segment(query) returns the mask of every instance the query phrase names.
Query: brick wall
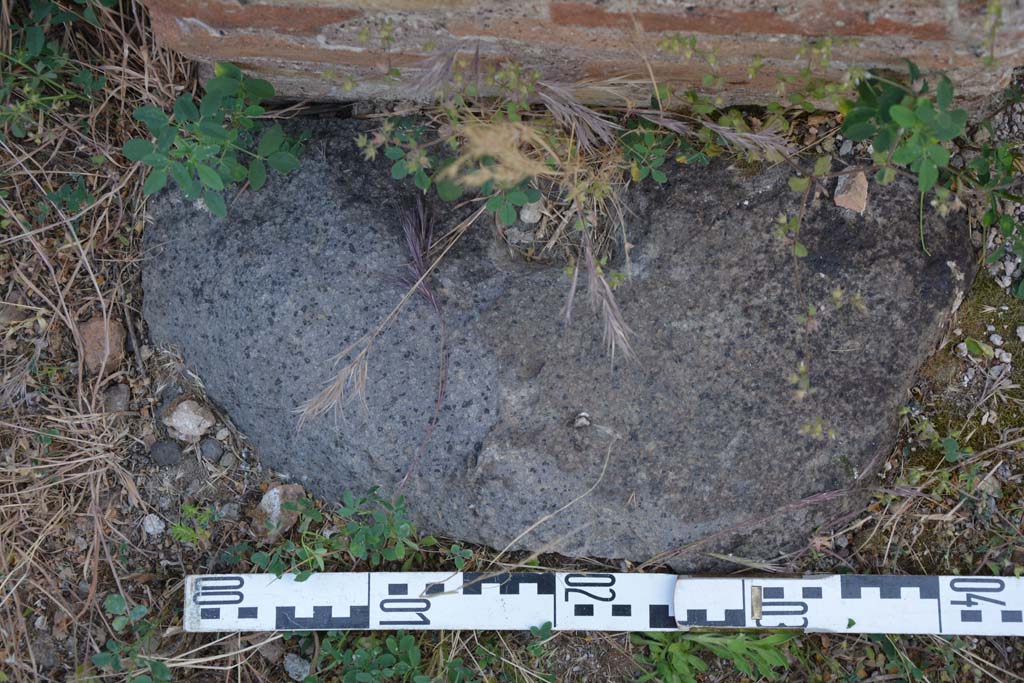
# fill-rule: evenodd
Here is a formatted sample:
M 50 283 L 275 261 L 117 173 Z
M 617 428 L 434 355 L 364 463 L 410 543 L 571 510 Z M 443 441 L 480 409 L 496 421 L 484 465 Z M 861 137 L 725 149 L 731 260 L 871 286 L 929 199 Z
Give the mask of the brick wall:
M 677 33 L 697 37 L 699 49 L 714 49 L 724 84 L 721 93 L 727 101 L 753 103 L 773 99 L 779 74 L 795 74 L 802 63 L 795 59 L 804 41 L 828 35 L 837 40 L 829 76 L 837 76 L 849 65 L 902 70 L 904 57 L 917 62 L 924 70 L 946 70 L 970 104 L 1008 83 L 1012 67 L 1024 64 L 1024 0 L 1002 0 L 1002 22 L 995 39 L 996 66 L 986 66 L 986 0 L 595 0 L 571 2 L 548 0 L 143 0 L 150 10 L 157 38 L 163 45 L 202 61 L 229 60 L 271 81 L 282 95 L 319 99 L 402 98 L 411 96 L 409 83 L 432 56 L 456 49 L 491 62 L 513 59 L 538 68 L 547 80 L 584 84 L 577 93 L 588 101 L 622 104 L 623 97 L 646 99 L 650 90 L 648 64 L 658 80 L 677 86 L 699 85 L 708 66 L 657 50 L 660 39 Z M 379 29 L 389 18 L 394 25 L 393 42 L 386 50 L 379 39 Z M 748 78 L 748 68 L 755 55 L 766 65 L 754 78 Z M 393 67 L 402 73 L 398 80 L 387 76 Z

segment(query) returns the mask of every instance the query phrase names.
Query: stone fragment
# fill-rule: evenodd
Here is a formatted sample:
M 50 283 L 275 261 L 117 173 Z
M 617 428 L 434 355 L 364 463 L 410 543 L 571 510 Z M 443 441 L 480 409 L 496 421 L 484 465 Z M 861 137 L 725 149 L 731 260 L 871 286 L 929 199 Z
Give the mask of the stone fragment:
M 185 441 L 195 441 L 202 437 L 215 423 L 216 419 L 210 409 L 194 400 L 189 399 L 177 403 L 163 419 L 163 423 L 174 431 L 179 439 Z
M 502 548 L 547 514 L 578 500 L 518 541 L 518 548 L 641 561 L 660 554 L 682 572 L 709 569 L 708 550 L 764 560 L 805 544 L 812 528 L 861 505 L 867 496 L 854 486 L 895 445 L 901 406 L 920 366 L 942 340 L 951 309 L 973 278 L 976 260 L 961 211 L 942 218 L 926 202 L 922 227 L 929 254 L 920 249 L 917 187 L 907 179 L 873 186 L 862 215 L 819 200 L 808 206 L 799 237 L 809 254 L 795 262 L 790 251 L 765 239 L 778 215 L 796 215 L 798 198 L 787 188 L 788 171 L 780 167 L 753 174 L 719 163 L 673 167 L 664 186 L 642 186 L 622 197 L 629 220 L 631 276 L 613 291 L 638 360 L 610 359 L 602 341 L 602 320 L 588 311 L 582 276 L 572 326 L 562 324 L 569 282 L 562 265 L 512 262 L 482 222 L 464 234 L 430 279 L 444 309 L 449 357 L 446 393 L 435 427 L 416 461 L 437 398 L 438 315 L 422 297 L 413 298 L 375 342 L 367 368 L 366 405 L 345 409 L 342 419 L 316 418 L 297 429 L 296 410 L 335 376 L 330 358 L 347 343 L 374 329 L 406 291 L 390 280 L 408 261 L 398 217 L 404 196 L 385 165 L 362 161 L 351 140 L 367 127 L 355 120 L 302 122 L 314 140 L 295 173 L 273 177 L 260 193 L 242 193 L 225 219 L 213 218 L 170 191 L 151 199 L 144 270 L 145 314 L 154 343 L 176 347 L 214 400 L 257 448 L 261 463 L 318 496 L 337 501 L 346 489 L 360 494 L 376 484 L 389 496 L 417 461 L 403 490 L 419 530 Z M 794 323 L 794 268 L 799 268 L 806 302 L 827 302 L 836 288 L 861 294 L 866 310 L 848 306 L 823 318 L 819 330 L 805 337 Z M 434 206 L 438 234 L 456 225 L 473 207 Z M 806 359 L 813 396 L 799 402 L 788 380 Z M 713 535 L 696 553 L 673 551 Z M 818 425 L 835 439 L 803 436 Z M 622 258 L 609 260 L 608 269 L 625 270 Z M 879 345 L 878 339 L 911 340 Z
M 115 371 L 123 359 L 125 334 L 124 329 L 120 322 L 113 320 L 105 321 L 102 316 L 98 315 L 79 325 L 79 333 L 81 338 L 83 350 L 82 360 L 88 373 L 97 375 L 102 369 L 106 375 Z
M 868 181 L 863 171 L 855 174 L 839 176 L 834 196 L 834 202 L 838 206 L 863 214 L 867 207 L 868 189 Z
M 218 462 L 223 453 L 223 447 L 216 439 L 208 438 L 204 438 L 200 443 L 200 453 L 205 460 L 212 462 Z
M 169 467 L 174 466 L 181 462 L 182 456 L 181 448 L 173 441 L 164 439 L 156 442 L 150 449 L 150 457 L 154 463 L 162 467 Z
M 529 225 L 536 224 L 542 219 L 543 215 L 544 203 L 542 199 L 535 202 L 528 203 L 522 206 L 519 213 L 519 217 L 522 222 Z
M 103 404 L 104 412 L 111 413 L 117 413 L 124 412 L 128 410 L 131 391 L 127 384 L 115 384 L 105 389 L 103 395 Z
M 143 519 L 142 526 L 144 531 L 149 537 L 154 538 L 158 537 L 164 532 L 166 525 L 162 518 L 155 514 L 149 514 Z
M 297 484 L 285 484 L 272 487 L 263 496 L 254 514 L 253 529 L 269 543 L 275 542 L 295 524 L 298 518 L 298 511 L 286 509 L 284 503 L 294 503 L 301 499 L 305 494 L 303 487 Z
M 311 668 L 311 663 L 307 660 L 293 653 L 287 653 L 284 657 L 284 668 L 289 677 L 294 681 L 300 683 L 309 675 Z

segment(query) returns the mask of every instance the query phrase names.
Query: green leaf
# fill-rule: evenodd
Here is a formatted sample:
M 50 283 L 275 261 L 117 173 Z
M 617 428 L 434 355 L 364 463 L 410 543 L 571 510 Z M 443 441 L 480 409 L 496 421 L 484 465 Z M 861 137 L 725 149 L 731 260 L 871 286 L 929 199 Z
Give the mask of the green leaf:
M 385 157 L 389 159 L 394 160 L 403 159 L 405 156 L 405 151 L 401 148 L 396 146 L 390 145 L 385 148 L 384 153 Z
M 263 79 L 253 78 L 246 76 L 242 79 L 246 91 L 253 100 L 260 101 L 273 97 L 275 93 L 275 90 L 271 83 Z
M 230 136 L 226 128 L 220 124 L 210 120 L 203 120 L 199 125 L 198 129 L 201 133 L 210 137 L 218 141 L 224 141 L 228 140 Z
M 140 161 L 145 157 L 154 152 L 154 146 L 150 141 L 136 138 L 127 140 L 124 145 L 122 150 L 126 158 L 131 161 Z
M 528 198 L 525 192 L 517 190 L 514 190 L 507 193 L 507 198 L 514 206 L 519 207 L 523 206 L 529 202 Z
M 242 72 L 239 67 L 229 62 L 219 61 L 214 64 L 214 75 L 218 77 L 228 77 L 236 79 L 242 78 Z
M 124 598 L 118 594 L 110 594 L 104 601 L 104 608 L 109 614 L 116 615 L 123 614 L 127 608 L 127 604 Z
M 143 192 L 144 196 L 149 196 L 164 188 L 166 184 L 168 176 L 168 172 L 166 168 L 159 168 L 151 171 L 143 185 Z
M 875 152 L 886 152 L 890 150 L 897 139 L 898 134 L 898 130 L 890 126 L 880 128 L 872 142 L 872 145 Z
M 214 169 L 207 165 L 203 164 L 196 164 L 196 170 L 199 178 L 203 185 L 215 191 L 219 191 L 224 189 L 224 185 L 220 176 Z
M 171 673 L 169 667 L 164 662 L 156 660 L 147 660 L 147 664 L 152 674 L 155 681 L 167 682 L 171 680 Z
M 249 165 L 248 172 L 248 182 L 254 191 L 258 191 L 265 185 L 267 178 L 267 172 L 264 164 L 262 160 L 256 159 Z
M 917 126 L 918 120 L 914 112 L 905 106 L 896 103 L 889 108 L 889 113 L 893 120 L 901 126 L 905 128 L 913 128 Z
M 418 169 L 414 175 L 414 183 L 416 187 L 425 192 L 429 189 L 431 182 L 430 178 L 423 169 Z
M 213 95 L 221 98 L 226 97 L 234 96 L 237 92 L 241 84 L 238 79 L 227 76 L 219 76 L 206 81 L 205 88 L 207 95 Z
M 966 337 L 964 341 L 968 351 L 971 355 L 980 356 L 990 359 L 994 357 L 994 351 L 991 346 L 970 337 Z
M 935 184 L 938 178 L 938 170 L 936 164 L 930 159 L 924 159 L 921 163 L 918 172 L 919 190 L 924 193 L 931 189 Z
M 280 125 L 275 124 L 264 132 L 260 139 L 257 149 L 257 154 L 262 157 L 267 157 L 279 150 L 285 137 L 283 130 Z
M 791 190 L 798 193 L 804 192 L 807 188 L 809 184 L 809 178 L 796 176 L 791 176 L 788 180 L 788 184 Z
M 813 173 L 816 176 L 824 176 L 830 171 L 832 160 L 830 156 L 826 155 L 818 158 L 815 163 Z
M 803 258 L 808 255 L 808 251 L 806 247 L 801 243 L 797 242 L 794 244 L 793 251 L 794 255 L 799 258 Z
M 957 440 L 951 437 L 948 437 L 942 440 L 942 444 L 945 455 L 944 458 L 947 462 L 958 462 L 960 455 L 960 449 Z
M 907 165 L 917 160 L 921 155 L 921 151 L 919 147 L 907 141 L 898 147 L 892 156 L 893 163 L 900 165 Z
M 226 205 L 223 197 L 219 194 L 210 190 L 206 190 L 203 195 L 204 202 L 212 214 L 218 217 L 222 217 L 226 216 Z
M 175 119 L 179 122 L 189 122 L 199 120 L 199 111 L 194 102 L 191 93 L 185 93 L 176 98 L 173 107 L 173 112 Z
M 107 652 L 101 652 L 93 655 L 91 658 L 92 663 L 99 668 L 104 668 L 111 667 L 117 658 L 114 654 Z
M 299 167 L 299 159 L 292 153 L 284 151 L 278 151 L 269 156 L 267 161 L 270 167 L 282 174 L 286 174 Z
M 41 52 L 45 44 L 45 35 L 42 29 L 38 26 L 29 26 L 24 28 L 25 36 L 25 48 L 29 57 L 37 57 Z
M 463 190 L 461 186 L 449 178 L 445 178 L 439 181 L 435 180 L 435 186 L 438 196 L 442 201 L 449 202 L 453 202 L 461 197 Z
M 946 76 L 942 76 L 936 88 L 936 98 L 939 108 L 944 110 L 948 109 L 952 102 L 953 94 L 953 90 L 951 82 Z
M 667 180 L 667 175 L 662 171 L 655 168 L 651 170 L 651 176 L 654 181 L 659 184 L 664 184 Z
M 409 174 L 409 170 L 404 158 L 394 163 L 391 168 L 391 177 L 396 180 L 402 180 Z
M 222 96 L 216 94 L 208 93 L 200 100 L 199 110 L 201 115 L 205 117 L 214 115 L 220 108 L 223 98 Z
M 168 116 L 160 109 L 154 106 L 147 105 L 136 109 L 133 113 L 132 117 L 146 125 L 149 130 L 155 133 L 169 124 Z
M 518 214 L 514 206 L 509 202 L 505 202 L 499 210 L 498 215 L 499 220 L 505 225 L 510 225 L 516 221 Z
M 862 141 L 871 137 L 877 130 L 874 124 L 867 122 L 858 122 L 848 126 L 844 124 L 843 133 L 845 137 L 853 141 Z
M 950 159 L 950 152 L 940 145 L 936 144 L 932 144 L 925 148 L 925 155 L 932 160 L 938 167 L 943 168 L 947 166 Z

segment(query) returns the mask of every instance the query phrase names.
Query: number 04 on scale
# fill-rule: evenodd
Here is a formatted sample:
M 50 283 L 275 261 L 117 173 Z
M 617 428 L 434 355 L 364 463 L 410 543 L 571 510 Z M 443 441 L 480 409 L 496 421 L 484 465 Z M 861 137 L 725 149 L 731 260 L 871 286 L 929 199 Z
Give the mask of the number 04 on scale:
M 291 575 L 194 575 L 186 578 L 184 628 L 195 632 L 309 630 L 471 629 L 476 630 L 525 630 L 551 621 L 553 629 L 583 631 L 664 631 L 696 628 L 793 629 L 813 632 L 1024 636 L 1024 580 L 1012 577 L 824 575 L 795 578 L 712 578 L 655 574 L 523 572 L 506 573 L 444 572 L 316 573 L 300 583 Z

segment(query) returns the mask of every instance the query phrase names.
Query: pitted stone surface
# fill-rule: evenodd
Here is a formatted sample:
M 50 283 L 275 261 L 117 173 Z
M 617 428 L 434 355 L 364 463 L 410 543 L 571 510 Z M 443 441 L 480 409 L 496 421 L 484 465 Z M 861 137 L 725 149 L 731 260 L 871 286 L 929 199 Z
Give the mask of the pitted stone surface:
M 536 521 L 596 486 L 592 492 L 529 533 L 517 545 L 530 549 L 640 560 L 710 537 L 698 550 L 724 550 L 763 559 L 806 540 L 814 525 L 859 502 L 858 494 L 811 507 L 797 501 L 846 487 L 894 446 L 898 412 L 918 368 L 940 340 L 951 309 L 971 280 L 973 259 L 964 220 L 925 212 L 926 255 L 919 245 L 916 191 L 910 185 L 872 186 L 867 211 L 859 216 L 823 197 L 809 209 L 800 238 L 811 254 L 797 262 L 774 235 L 775 219 L 798 208 L 783 168 L 752 176 L 718 162 L 706 168 L 679 168 L 666 187 L 629 194 L 632 278 L 614 292 L 631 329 L 638 361 L 609 360 L 601 342 L 601 327 L 579 292 L 571 328 L 561 323 L 569 283 L 561 266 L 537 267 L 509 261 L 495 244 L 490 219 L 482 219 L 450 254 L 433 282 L 443 301 L 450 353 L 447 393 L 438 423 L 404 492 L 421 530 L 502 548 Z M 358 122 L 303 122 L 315 132 L 299 170 L 235 201 L 226 220 L 215 219 L 169 191 L 152 202 L 144 276 L 146 316 L 153 342 L 175 346 L 204 381 L 208 394 L 258 446 L 262 462 L 329 500 L 376 485 L 393 491 L 414 460 L 434 409 L 441 328 L 431 306 L 415 298 L 372 347 L 365 408 L 352 404 L 339 419 L 319 418 L 298 429 L 296 410 L 332 376 L 331 356 L 373 329 L 404 293 L 393 281 L 405 260 L 398 208 L 415 190 L 390 180 L 385 164 L 362 162 L 353 144 Z M 805 359 L 813 393 L 797 402 L 788 378 Z M 802 436 L 799 428 L 820 419 L 836 432 L 833 440 Z M 707 568 L 707 558 L 695 552 L 672 558 L 679 569 Z M 816 305 L 819 327 L 805 338 L 799 315 Z M 437 230 L 442 234 L 465 215 L 441 208 Z M 831 302 L 837 287 L 847 304 L 837 309 Z

